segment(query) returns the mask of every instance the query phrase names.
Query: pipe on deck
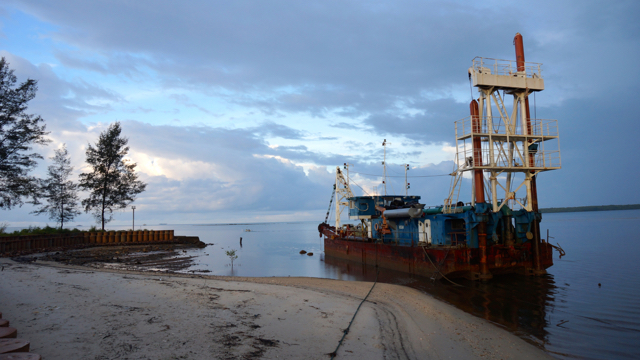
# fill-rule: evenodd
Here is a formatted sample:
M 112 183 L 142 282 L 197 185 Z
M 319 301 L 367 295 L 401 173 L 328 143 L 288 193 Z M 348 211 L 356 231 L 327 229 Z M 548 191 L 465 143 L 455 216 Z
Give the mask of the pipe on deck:
M 534 269 L 538 272 L 543 272 L 540 261 L 540 232 L 538 220 L 534 219 L 533 229 L 534 233 L 533 243 L 534 249 Z M 524 51 L 523 38 L 520 33 L 516 33 L 514 40 L 516 55 L 517 71 L 526 71 L 525 64 L 525 56 Z M 534 174 L 531 179 L 531 201 L 532 211 L 538 212 L 537 186 L 536 181 L 536 177 Z M 525 100 L 527 134 L 532 135 L 530 112 L 528 97 L 526 95 Z M 534 168 L 535 164 L 534 157 L 530 153 L 529 160 L 529 166 Z
M 486 222 L 482 220 L 478 225 L 478 244 L 480 251 L 480 280 L 487 280 L 491 278 L 487 263 L 487 253 L 486 249 L 487 245 Z M 483 170 L 476 168 L 474 171 L 474 179 L 476 204 L 485 203 L 484 190 L 484 183 Z M 482 133 L 481 120 L 479 116 L 479 107 L 476 100 L 472 100 L 470 104 L 470 114 L 472 119 L 473 133 Z M 482 166 L 482 148 L 480 136 L 473 136 L 473 155 L 474 167 Z

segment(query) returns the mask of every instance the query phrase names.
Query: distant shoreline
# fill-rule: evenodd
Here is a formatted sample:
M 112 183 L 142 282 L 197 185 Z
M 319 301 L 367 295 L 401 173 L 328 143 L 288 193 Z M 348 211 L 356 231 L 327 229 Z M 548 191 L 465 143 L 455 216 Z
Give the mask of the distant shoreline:
M 611 205 L 591 206 L 569 207 L 550 208 L 546 208 L 540 209 L 540 213 L 553 213 L 574 212 L 597 211 L 625 210 L 629 210 L 640 209 L 640 204 L 631 204 L 629 205 Z

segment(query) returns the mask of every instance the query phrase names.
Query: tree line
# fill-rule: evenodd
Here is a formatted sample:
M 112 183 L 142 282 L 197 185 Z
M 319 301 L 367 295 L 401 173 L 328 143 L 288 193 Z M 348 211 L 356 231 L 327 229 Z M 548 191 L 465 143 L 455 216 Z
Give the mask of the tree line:
M 65 143 L 55 151 L 45 179 L 39 179 L 29 174 L 37 165 L 36 159 L 43 159 L 42 155 L 32 151 L 33 145 L 46 145 L 52 141 L 47 138 L 46 126 L 42 117 L 27 113 L 27 103 L 34 99 L 37 91 L 37 80 L 29 79 L 20 84 L 3 56 L 0 60 L 0 209 L 9 210 L 26 202 L 36 206 L 35 214 L 46 214 L 63 228 L 65 222 L 71 221 L 80 214 L 79 207 L 80 203 L 86 213 L 92 213 L 104 230 L 105 224 L 112 220 L 114 211 L 125 208 L 146 188 L 146 184 L 139 180 L 135 170 L 136 164 L 125 159 L 129 151 L 127 138 L 122 135 L 122 129 L 119 122 L 112 123 L 108 129 L 101 133 L 95 145 L 89 143 L 86 152 L 86 160 L 91 170 L 80 174 L 78 183 L 71 180 L 73 169 Z M 80 201 L 78 190 L 86 191 L 88 196 Z
M 640 204 L 628 204 L 626 205 L 598 205 L 590 206 L 568 207 L 550 208 L 546 208 L 540 209 L 540 213 L 550 213 L 573 212 L 600 211 L 625 210 L 631 210 L 640 209 Z

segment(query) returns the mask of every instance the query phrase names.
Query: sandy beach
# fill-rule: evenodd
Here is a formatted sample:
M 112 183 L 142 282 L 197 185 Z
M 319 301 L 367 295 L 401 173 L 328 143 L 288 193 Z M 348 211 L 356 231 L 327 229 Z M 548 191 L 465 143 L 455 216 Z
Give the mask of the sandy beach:
M 44 262 L 25 264 L 1 257 L 0 263 L 4 268 L 0 275 L 0 311 L 18 330 L 18 337 L 31 341 L 31 350 L 47 359 L 327 359 L 336 347 L 359 304 L 372 287 L 373 283 L 310 278 L 247 278 L 165 274 L 102 270 Z M 407 287 L 377 283 L 357 315 L 335 358 L 400 359 L 533 359 L 550 358 L 546 353 L 503 329 Z

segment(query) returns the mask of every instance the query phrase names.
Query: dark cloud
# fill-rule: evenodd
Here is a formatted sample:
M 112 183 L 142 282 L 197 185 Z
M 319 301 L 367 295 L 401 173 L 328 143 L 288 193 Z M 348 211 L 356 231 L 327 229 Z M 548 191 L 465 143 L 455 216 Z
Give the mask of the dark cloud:
M 222 2 L 191 2 L 178 6 L 170 1 L 128 4 L 105 1 L 60 1 L 54 5 L 26 0 L 13 2 L 19 7 L 58 27 L 52 38 L 76 46 L 80 55 L 89 52 L 98 54 L 87 60 L 60 52 L 58 56 L 65 64 L 95 71 L 127 74 L 146 69 L 162 74 L 162 80 L 168 87 L 193 87 L 211 93 L 224 89 L 234 91 L 229 100 L 274 116 L 282 112 L 306 112 L 314 116 L 327 117 L 333 112 L 354 118 L 367 116 L 374 130 L 407 135 L 406 129 L 424 125 L 421 118 L 397 117 L 396 101 L 411 102 L 428 117 L 443 121 L 457 113 L 443 104 L 423 99 L 425 93 L 442 93 L 455 84 L 466 83 L 466 71 L 474 55 L 511 59 L 515 56 L 510 40 L 517 31 L 524 34 L 528 61 L 545 62 L 545 75 L 551 91 L 560 99 L 576 97 L 578 91 L 588 92 L 605 84 L 612 87 L 622 78 L 633 79 L 639 74 L 631 56 L 617 56 L 615 67 L 609 66 L 612 53 L 638 53 L 639 46 L 633 35 L 639 27 L 634 19 L 639 9 L 638 2 L 624 1 L 605 7 L 594 1 L 575 3 L 544 2 L 527 10 L 527 17 L 521 17 L 519 7 L 501 3 L 482 5 L 405 0 L 391 4 L 383 2 L 332 1 Z M 451 138 L 430 121 L 428 132 L 420 132 L 423 141 L 445 141 Z M 401 120 L 401 127 L 390 128 L 384 117 Z M 435 115 L 440 110 L 447 110 L 446 116 Z
M 517 27 L 513 17 L 497 16 L 487 23 L 485 15 L 470 7 L 419 1 L 402 1 L 391 5 L 386 3 L 323 1 L 304 2 L 284 1 L 261 3 L 243 1 L 233 2 L 191 2 L 178 6 L 170 1 L 128 4 L 105 1 L 66 1 L 51 5 L 29 0 L 14 2 L 17 6 L 57 26 L 57 32 L 47 35 L 57 40 L 76 46 L 80 52 L 99 54 L 89 61 L 75 59 L 69 55 L 60 54 L 59 58 L 68 65 L 100 72 L 130 73 L 144 67 L 163 75 L 163 81 L 174 86 L 222 87 L 226 89 L 268 91 L 281 87 L 293 87 L 293 91 L 288 91 L 276 96 L 276 107 L 292 111 L 299 110 L 321 115 L 327 110 L 338 109 L 342 111 L 390 103 L 397 97 L 414 96 L 424 89 L 437 89 L 458 81 L 460 69 L 466 69 L 471 56 L 459 57 L 460 49 L 468 49 L 470 55 L 481 49 L 493 54 L 502 37 L 508 41 L 513 34 L 503 30 Z M 470 36 L 480 32 L 486 36 Z
M 572 99 L 560 106 L 538 108 L 539 117 L 553 114 L 558 119 L 561 138 L 562 170 L 544 173 L 539 176 L 538 184 L 544 184 L 539 192 L 542 203 L 567 203 L 577 206 L 597 204 L 623 204 L 640 203 L 640 193 L 636 189 L 638 180 L 623 169 L 637 169 L 640 165 L 640 160 L 634 151 L 628 151 L 634 147 L 640 134 L 640 128 L 637 124 L 638 115 L 632 108 L 622 104 L 635 104 L 634 88 L 628 87 L 590 99 Z

